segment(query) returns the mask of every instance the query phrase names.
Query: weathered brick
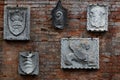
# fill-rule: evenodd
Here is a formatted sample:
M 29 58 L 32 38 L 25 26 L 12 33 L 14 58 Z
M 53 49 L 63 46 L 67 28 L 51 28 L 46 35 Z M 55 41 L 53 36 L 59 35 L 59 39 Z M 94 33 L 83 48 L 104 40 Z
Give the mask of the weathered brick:
M 53 28 L 52 21 L 51 10 L 56 6 L 57 0 L 1 0 L 0 3 L 0 80 L 119 80 L 120 66 L 120 44 L 120 15 L 120 0 L 61 0 L 63 5 L 67 10 L 68 8 L 68 20 L 67 24 L 69 24 L 62 30 L 58 30 Z M 95 37 L 100 38 L 100 69 L 98 70 L 64 70 L 60 68 L 60 64 L 61 58 L 60 53 L 61 55 L 60 48 L 60 39 L 64 37 L 78 37 L 76 38 L 83 37 Z M 4 6 L 8 5 L 11 6 L 16 6 L 18 3 L 18 6 L 30 6 L 31 8 L 31 32 L 30 37 L 31 35 L 31 40 L 29 41 L 4 41 L 3 38 L 3 24 Z M 108 25 L 109 30 L 108 32 L 102 33 L 98 33 L 88 32 L 86 31 L 87 23 L 87 6 L 90 4 L 94 4 L 92 3 L 107 4 L 108 4 L 109 8 L 109 27 Z M 40 60 L 39 62 L 40 64 L 39 66 L 40 72 L 38 76 L 22 76 L 18 74 L 18 56 L 20 51 L 38 51 Z

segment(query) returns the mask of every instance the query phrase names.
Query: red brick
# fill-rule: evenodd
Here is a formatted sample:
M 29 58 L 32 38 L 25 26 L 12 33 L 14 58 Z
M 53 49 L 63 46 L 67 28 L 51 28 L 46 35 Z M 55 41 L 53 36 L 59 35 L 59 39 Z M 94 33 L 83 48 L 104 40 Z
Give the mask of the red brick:
M 51 11 L 55 6 L 58 0 L 8 0 L 1 0 L 0 3 L 0 62 L 0 80 L 120 80 L 119 74 L 120 72 L 120 55 L 115 55 L 117 51 L 119 54 L 120 42 L 120 35 L 119 37 L 120 31 L 120 0 L 80 0 L 62 0 L 62 3 L 65 8 L 68 9 L 68 26 L 61 30 L 54 29 L 52 25 Z M 61 59 L 60 52 L 60 39 L 64 37 L 95 37 L 100 38 L 100 65 L 100 69 L 96 70 L 80 70 L 82 69 L 74 70 L 64 70 L 60 68 L 60 57 Z M 30 6 L 31 8 L 31 40 L 29 41 L 7 41 L 3 40 L 3 23 L 4 10 L 4 6 L 9 5 L 16 5 L 16 1 L 19 6 Z M 108 3 L 109 5 L 109 31 L 104 33 L 96 33 L 88 32 L 86 31 L 87 23 L 87 6 L 93 3 Z M 20 51 L 38 51 L 39 53 L 40 72 L 38 76 L 22 76 L 18 74 L 18 61 L 19 57 L 18 56 Z

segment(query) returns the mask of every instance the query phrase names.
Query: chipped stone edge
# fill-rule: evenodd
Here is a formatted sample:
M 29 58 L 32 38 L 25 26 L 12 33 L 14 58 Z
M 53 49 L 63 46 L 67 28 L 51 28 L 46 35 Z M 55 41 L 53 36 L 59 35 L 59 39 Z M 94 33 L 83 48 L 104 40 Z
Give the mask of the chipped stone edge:
M 99 38 L 61 38 L 61 47 L 62 45 L 62 41 L 65 40 L 76 40 L 85 39 L 92 40 L 90 39 L 94 39 L 98 42 L 97 46 L 98 44 L 98 54 L 97 58 L 98 62 L 96 63 L 98 63 L 97 67 L 66 67 L 62 66 L 63 62 L 62 64 L 62 53 L 63 55 L 62 51 L 62 47 L 61 50 L 61 69 L 99 69 L 100 68 L 99 63 Z
M 3 22 L 4 26 L 3 31 L 4 31 L 3 34 L 3 39 L 6 40 L 24 40 L 22 41 L 26 40 L 30 40 L 30 6 L 18 6 L 20 8 L 26 8 L 27 10 L 27 25 L 28 25 L 27 29 L 27 33 L 25 33 L 29 36 L 28 37 L 24 39 L 25 38 L 21 39 L 20 38 L 12 39 L 6 38 L 8 37 L 6 33 L 7 23 L 9 21 L 5 21 L 7 20 L 7 11 L 8 9 L 6 8 L 15 8 L 17 6 L 14 5 L 15 6 L 6 5 L 8 6 L 4 6 L 4 24 Z
M 104 32 L 108 31 L 108 8 L 109 10 L 108 4 L 101 4 L 95 3 L 97 4 L 89 4 L 87 7 L 87 31 L 96 32 Z M 106 9 L 107 14 L 106 17 L 107 15 L 106 20 L 107 22 L 105 26 L 101 29 L 91 29 L 91 25 L 90 27 L 89 23 L 90 25 L 89 20 L 89 14 L 90 6 L 104 6 Z

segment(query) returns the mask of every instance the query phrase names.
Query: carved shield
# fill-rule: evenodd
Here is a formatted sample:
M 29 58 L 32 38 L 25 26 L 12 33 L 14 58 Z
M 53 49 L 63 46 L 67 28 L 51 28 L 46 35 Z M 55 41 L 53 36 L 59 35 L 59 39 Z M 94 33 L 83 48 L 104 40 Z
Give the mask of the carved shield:
M 23 73 L 28 75 L 33 73 L 35 70 L 37 66 L 36 59 L 36 58 L 35 54 L 34 54 L 27 52 L 25 53 L 21 53 L 20 55 L 20 59 L 19 63 L 20 61 L 19 67 L 20 65 L 20 69 Z
M 100 31 L 98 32 L 103 31 L 108 31 L 108 6 L 104 4 L 105 5 L 101 4 L 103 5 L 99 4 L 92 4 L 88 6 L 87 11 L 87 30 L 90 31 Z
M 8 26 L 11 33 L 16 36 L 20 35 L 24 30 L 26 25 L 25 26 L 25 22 L 26 18 L 25 20 L 26 16 L 25 18 L 26 12 L 25 11 L 20 9 L 21 8 L 15 8 L 14 10 L 10 10 L 8 16 L 8 20 L 7 18 L 8 22 Z
M 61 1 L 59 0 L 56 7 L 52 10 L 52 22 L 54 27 L 58 29 L 62 29 L 66 26 L 67 20 L 67 10 L 66 9 L 62 7 Z
M 96 6 L 97 7 L 93 7 L 90 12 L 90 19 L 91 25 L 98 28 L 101 27 L 105 26 L 105 22 L 107 22 L 105 20 L 106 16 L 105 18 L 106 14 L 105 9 L 104 7 Z

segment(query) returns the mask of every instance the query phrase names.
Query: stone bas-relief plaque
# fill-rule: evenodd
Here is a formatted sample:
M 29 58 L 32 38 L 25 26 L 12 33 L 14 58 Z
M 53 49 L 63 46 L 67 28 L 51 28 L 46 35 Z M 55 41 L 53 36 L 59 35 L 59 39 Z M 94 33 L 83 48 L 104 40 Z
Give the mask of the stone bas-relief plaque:
M 62 29 L 66 26 L 67 20 L 67 10 L 64 8 L 63 7 L 60 0 L 59 0 L 56 7 L 52 10 L 52 22 L 54 27 L 58 29 Z
M 28 7 L 12 7 L 6 6 L 4 12 L 4 39 L 9 40 L 29 40 L 30 38 L 30 8 Z
M 107 5 L 103 5 L 93 4 L 94 5 L 89 5 L 87 13 L 87 30 L 90 31 L 108 31 L 108 6 Z
M 19 74 L 24 75 L 38 75 L 39 71 L 39 57 L 37 52 L 20 52 L 19 57 L 19 70 L 18 68 Z
M 62 38 L 61 41 L 61 68 L 62 68 L 66 69 L 64 68 L 72 69 L 70 68 L 75 69 L 99 69 L 99 39 L 97 38 L 91 38 L 93 39 L 89 38 Z

